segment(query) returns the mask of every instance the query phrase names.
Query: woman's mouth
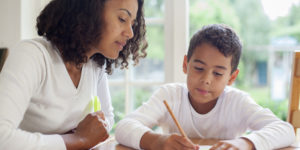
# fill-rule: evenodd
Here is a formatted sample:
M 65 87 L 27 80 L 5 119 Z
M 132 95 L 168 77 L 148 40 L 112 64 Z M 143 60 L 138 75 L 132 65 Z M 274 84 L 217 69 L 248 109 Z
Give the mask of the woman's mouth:
M 119 48 L 117 49 L 122 50 L 123 48 L 126 44 L 126 42 L 121 42 L 117 41 L 116 44 L 117 44 Z

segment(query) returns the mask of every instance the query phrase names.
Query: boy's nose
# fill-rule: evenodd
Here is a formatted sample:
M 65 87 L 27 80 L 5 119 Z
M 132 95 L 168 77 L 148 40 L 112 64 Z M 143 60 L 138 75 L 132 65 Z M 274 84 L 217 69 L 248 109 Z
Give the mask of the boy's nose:
M 211 84 L 211 78 L 209 74 L 207 72 L 206 75 L 205 73 L 201 79 L 201 82 L 207 85 Z

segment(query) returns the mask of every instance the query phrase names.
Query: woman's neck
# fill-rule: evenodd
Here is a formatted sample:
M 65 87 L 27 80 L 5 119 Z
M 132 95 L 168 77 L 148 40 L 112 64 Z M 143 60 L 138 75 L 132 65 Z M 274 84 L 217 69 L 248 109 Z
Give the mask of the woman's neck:
M 80 64 L 82 65 L 77 65 L 74 63 L 70 63 L 66 62 L 64 63 L 66 67 L 66 68 L 71 79 L 75 87 L 77 88 L 79 84 L 81 76 L 82 66 L 84 65 Z

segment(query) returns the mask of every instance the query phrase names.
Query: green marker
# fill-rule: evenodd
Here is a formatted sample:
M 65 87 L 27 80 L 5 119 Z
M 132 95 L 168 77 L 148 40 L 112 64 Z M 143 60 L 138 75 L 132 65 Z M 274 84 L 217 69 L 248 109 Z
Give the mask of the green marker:
M 93 100 L 91 101 L 93 101 L 94 111 L 94 112 L 102 110 L 101 109 L 101 104 L 98 98 L 98 96 L 94 96 Z

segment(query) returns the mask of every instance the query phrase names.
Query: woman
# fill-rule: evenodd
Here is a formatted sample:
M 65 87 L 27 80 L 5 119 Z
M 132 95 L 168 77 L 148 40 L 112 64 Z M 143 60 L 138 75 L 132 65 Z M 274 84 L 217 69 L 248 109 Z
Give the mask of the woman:
M 108 138 L 108 133 L 113 124 L 113 110 L 110 98 L 106 74 L 112 74 L 112 65 L 127 67 L 129 58 L 138 63 L 139 58 L 146 56 L 145 25 L 143 13 L 143 0 L 52 0 L 44 9 L 37 19 L 37 26 L 38 34 L 44 38 L 23 41 L 11 50 L 0 76 L 0 149 L 47 149 L 51 150 L 70 149 L 89 149 Z M 96 96 L 100 97 L 101 111 L 93 112 L 91 100 Z

